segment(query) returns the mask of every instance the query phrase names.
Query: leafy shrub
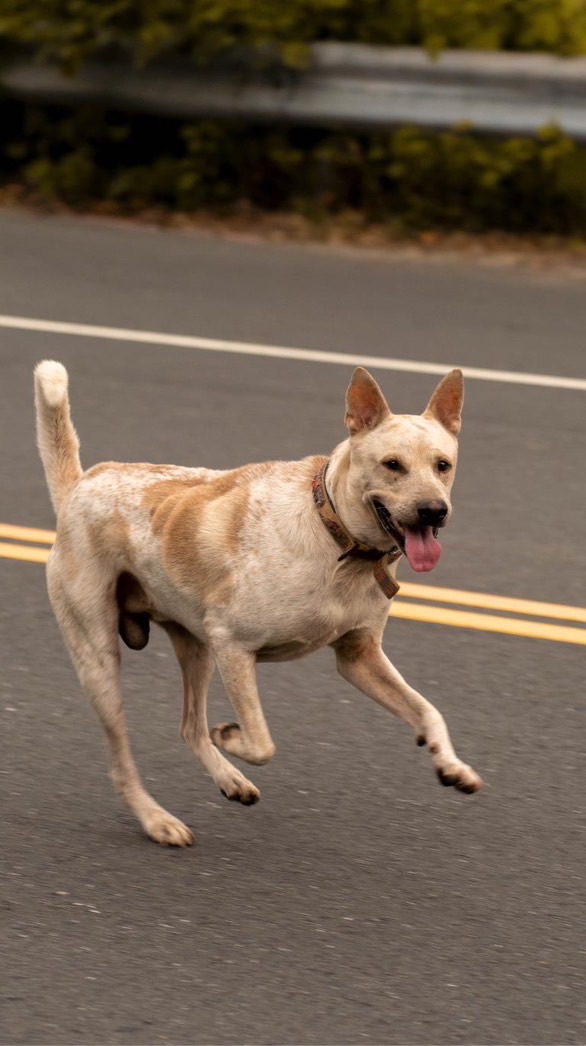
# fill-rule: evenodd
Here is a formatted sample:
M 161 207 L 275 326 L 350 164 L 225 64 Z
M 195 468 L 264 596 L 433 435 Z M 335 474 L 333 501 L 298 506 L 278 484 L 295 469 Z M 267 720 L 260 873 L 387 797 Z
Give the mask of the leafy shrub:
M 417 44 L 434 51 L 447 47 L 546 51 L 564 55 L 586 53 L 586 5 L 583 0 L 367 0 L 232 0 L 89 0 L 2 0 L 0 15 L 0 37 L 9 43 L 31 45 L 41 57 L 57 59 L 65 69 L 74 70 L 91 52 L 118 45 L 126 48 L 139 64 L 168 53 L 184 53 L 200 64 L 237 49 L 251 48 L 261 52 L 275 48 L 286 65 L 301 66 L 307 60 L 306 43 L 316 40 L 338 40 L 390 45 Z
M 404 230 L 447 229 L 586 234 L 586 151 L 554 128 L 545 129 L 535 138 L 484 139 L 465 126 L 440 134 L 407 127 L 394 132 L 357 133 L 298 127 L 253 126 L 243 123 L 183 122 L 104 111 L 94 107 L 42 109 L 5 102 L 0 104 L 0 185 L 21 184 L 39 200 L 64 202 L 78 208 L 101 204 L 126 213 L 152 207 L 191 212 L 204 209 L 225 213 L 244 202 L 266 210 L 299 212 L 317 221 L 353 210 L 366 222 L 388 223 Z

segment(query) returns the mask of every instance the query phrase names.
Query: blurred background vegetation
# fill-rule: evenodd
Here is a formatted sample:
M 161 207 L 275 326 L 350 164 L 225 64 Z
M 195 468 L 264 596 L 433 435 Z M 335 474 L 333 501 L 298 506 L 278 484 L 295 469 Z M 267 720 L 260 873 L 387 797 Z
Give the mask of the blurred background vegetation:
M 3 0 L 0 12 L 0 34 L 6 41 L 33 44 L 44 57 L 52 57 L 71 69 L 93 53 L 113 44 L 123 44 L 138 62 L 144 63 L 163 53 L 178 52 L 191 55 L 200 64 L 240 46 L 262 49 L 277 44 L 285 62 L 294 65 L 304 63 L 303 43 L 332 40 L 395 46 L 414 45 L 434 50 L 450 47 L 473 49 L 543 51 L 563 55 L 586 54 L 586 4 L 581 0 L 384 0 L 186 0 L 28 0 Z
M 434 228 L 477 231 L 490 230 L 586 235 L 586 150 L 552 127 L 534 137 L 482 138 L 465 126 L 441 133 L 407 127 L 387 132 L 350 132 L 328 128 L 258 125 L 237 121 L 182 121 L 100 108 L 31 105 L 0 95 L 0 188 L 42 202 L 59 201 L 76 208 L 102 207 L 118 213 L 135 213 L 150 207 L 192 213 L 207 209 L 226 215 L 244 205 L 262 210 L 300 213 L 316 223 L 354 214 L 356 224 L 385 223 L 399 233 Z M 415 44 L 435 54 L 446 47 L 550 52 L 564 56 L 586 53 L 586 2 L 580 0 L 257 0 L 29 0 L 2 0 L 0 11 L 0 84 L 3 60 L 22 50 L 33 60 L 57 65 L 72 76 L 90 57 L 118 53 L 135 67 L 178 56 L 201 69 L 221 61 L 238 65 L 239 55 L 298 71 L 307 66 L 310 42 L 333 40 L 397 46 Z

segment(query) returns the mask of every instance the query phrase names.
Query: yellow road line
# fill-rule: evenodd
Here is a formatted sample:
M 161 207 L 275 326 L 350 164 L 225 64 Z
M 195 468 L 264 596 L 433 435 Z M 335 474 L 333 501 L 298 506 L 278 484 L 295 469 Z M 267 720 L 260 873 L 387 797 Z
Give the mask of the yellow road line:
M 48 560 L 50 549 L 46 548 L 25 545 L 11 544 L 0 542 L 0 558 L 43 563 Z
M 409 598 L 422 599 L 484 609 L 577 622 L 586 624 L 586 608 L 513 598 L 432 586 L 401 582 L 400 596 Z
M 404 603 L 399 600 L 393 604 L 390 616 L 395 618 L 503 634 L 581 645 L 586 645 L 586 629 L 558 625 L 515 618 L 508 618 L 474 612 L 455 610 L 430 605 Z
M 402 582 L 399 598 L 393 602 L 391 614 L 395 618 L 476 630 L 586 646 L 586 629 L 556 625 L 551 623 L 525 620 L 521 617 L 504 617 L 477 612 L 480 610 L 493 610 L 505 613 L 540 617 L 586 624 L 586 608 L 575 607 L 487 594 Z M 0 524 L 0 538 L 13 539 L 14 543 L 0 541 L 0 558 L 41 563 L 47 562 L 50 549 L 29 544 L 16 544 L 19 539 L 51 545 L 55 537 L 55 531 L 4 524 Z M 424 602 L 413 603 L 404 601 L 412 599 L 454 604 L 461 607 L 472 607 L 473 611 L 431 605 Z
M 20 540 L 51 544 L 55 541 L 55 531 L 5 524 L 0 523 L 0 538 L 5 538 L 15 540 Z

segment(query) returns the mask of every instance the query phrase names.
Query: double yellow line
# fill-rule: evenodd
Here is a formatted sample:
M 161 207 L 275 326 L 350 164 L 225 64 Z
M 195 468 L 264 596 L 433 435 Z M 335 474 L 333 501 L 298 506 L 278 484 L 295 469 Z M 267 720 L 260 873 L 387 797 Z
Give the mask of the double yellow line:
M 586 615 L 586 608 L 477 593 L 461 590 L 401 582 L 400 594 L 392 603 L 391 616 L 402 619 L 571 644 L 586 645 L 586 627 Z M 0 558 L 40 563 L 46 562 L 55 536 L 55 531 L 4 524 L 0 525 Z
M 455 609 L 418 603 L 404 603 L 400 600 L 392 606 L 391 616 L 411 620 L 442 624 L 457 627 L 551 641 L 586 645 L 586 629 L 552 623 L 560 621 L 586 625 L 586 608 L 470 592 L 454 589 L 401 583 L 400 596 L 418 600 L 430 600 L 440 604 L 451 604 L 461 608 L 475 608 L 472 612 L 466 609 Z M 481 613 L 477 609 L 495 611 L 498 613 Z
M 52 545 L 55 539 L 55 531 L 18 526 L 7 524 L 0 524 L 0 537 L 9 541 L 0 541 L 0 558 L 19 560 L 42 563 L 47 561 L 50 549 L 42 546 Z M 33 542 L 36 544 L 21 544 L 21 541 Z

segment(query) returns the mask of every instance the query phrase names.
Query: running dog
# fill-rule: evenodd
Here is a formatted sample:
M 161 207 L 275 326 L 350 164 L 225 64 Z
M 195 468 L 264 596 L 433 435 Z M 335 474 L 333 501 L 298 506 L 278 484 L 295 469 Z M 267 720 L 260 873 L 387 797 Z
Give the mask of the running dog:
M 53 609 L 80 679 L 102 723 L 109 742 L 112 778 L 120 795 L 152 839 L 163 845 L 187 846 L 193 842 L 192 832 L 151 797 L 142 784 L 129 744 L 121 690 L 119 635 L 130 648 L 141 649 L 148 641 L 151 620 L 167 631 L 183 673 L 184 703 L 181 735 L 227 798 L 250 806 L 261 793 L 222 753 L 259 765 L 273 758 L 275 747 L 264 718 L 256 682 L 256 662 L 296 659 L 327 645 L 333 648 L 341 676 L 413 727 L 419 745 L 427 745 L 440 782 L 470 794 L 481 788 L 481 778 L 455 755 L 443 717 L 425 698 L 409 686 L 384 654 L 381 643 L 391 600 L 397 590 L 396 563 L 404 555 L 415 572 L 431 571 L 442 553 L 436 532 L 449 521 L 463 398 L 462 372 L 454 369 L 440 381 L 422 415 L 393 415 L 374 377 L 361 367 L 354 371 L 346 396 L 347 437 L 328 457 L 314 456 L 298 461 L 255 464 L 227 471 L 146 464 L 103 463 L 82 472 L 77 435 L 70 417 L 67 370 L 57 361 L 43 361 L 34 369 L 38 444 L 57 521 L 57 537 L 47 565 L 48 589 Z M 208 728 L 206 709 L 208 686 L 217 666 L 238 721 Z

